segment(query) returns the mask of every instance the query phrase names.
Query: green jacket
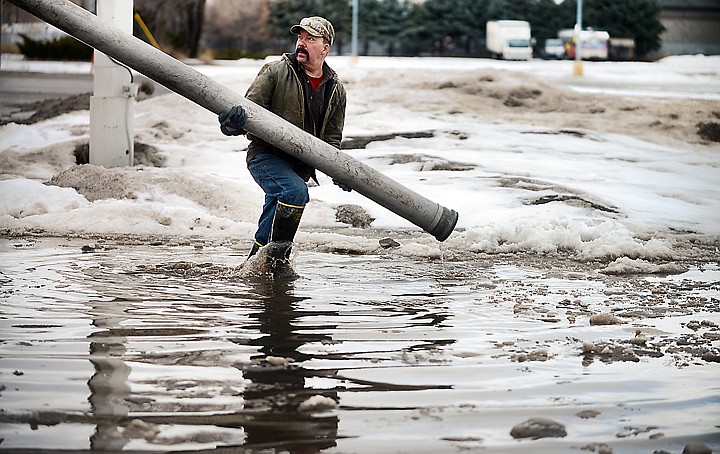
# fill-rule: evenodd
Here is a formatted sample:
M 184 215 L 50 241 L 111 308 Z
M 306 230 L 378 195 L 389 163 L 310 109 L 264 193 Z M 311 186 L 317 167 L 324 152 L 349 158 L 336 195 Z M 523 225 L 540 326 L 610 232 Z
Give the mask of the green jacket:
M 284 54 L 280 60 L 265 64 L 247 91 L 246 98 L 276 114 L 298 127 L 313 133 L 313 128 L 305 124 L 306 112 L 306 100 L 301 81 L 297 62 L 291 54 Z M 346 92 L 336 73 L 325 62 L 324 69 L 326 76 L 324 97 L 325 101 L 325 112 L 320 127 L 314 134 L 322 140 L 339 149 L 344 125 L 346 102 Z M 263 151 L 278 152 L 276 148 L 249 133 L 248 137 L 251 141 L 247 158 L 248 162 L 255 155 Z M 296 159 L 287 155 L 290 160 Z M 318 90 L 323 89 L 322 85 Z

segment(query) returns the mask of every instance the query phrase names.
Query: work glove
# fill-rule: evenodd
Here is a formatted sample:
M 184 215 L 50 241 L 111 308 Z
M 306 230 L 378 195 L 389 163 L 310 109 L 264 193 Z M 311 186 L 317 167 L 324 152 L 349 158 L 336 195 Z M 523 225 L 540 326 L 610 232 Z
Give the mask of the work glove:
M 333 183 L 341 188 L 343 191 L 350 192 L 352 191 L 352 188 L 345 184 L 335 179 L 332 179 Z
M 235 136 L 244 134 L 245 132 L 243 128 L 247 120 L 248 116 L 245 110 L 241 105 L 232 107 L 229 111 L 224 111 L 218 116 L 218 120 L 220 123 L 220 129 L 223 134 L 229 136 Z

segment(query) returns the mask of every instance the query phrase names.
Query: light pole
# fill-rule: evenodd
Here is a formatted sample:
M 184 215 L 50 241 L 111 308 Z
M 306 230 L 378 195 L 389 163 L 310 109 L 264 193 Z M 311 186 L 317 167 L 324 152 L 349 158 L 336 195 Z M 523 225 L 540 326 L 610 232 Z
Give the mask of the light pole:
M 574 73 L 575 76 L 583 76 L 583 64 L 581 55 L 582 51 L 582 40 L 581 36 L 582 32 L 582 0 L 577 0 L 576 20 L 575 31 L 575 50 Z
M 353 0 L 352 7 L 352 29 L 351 50 L 352 60 L 357 62 L 358 54 L 358 6 L 359 0 Z

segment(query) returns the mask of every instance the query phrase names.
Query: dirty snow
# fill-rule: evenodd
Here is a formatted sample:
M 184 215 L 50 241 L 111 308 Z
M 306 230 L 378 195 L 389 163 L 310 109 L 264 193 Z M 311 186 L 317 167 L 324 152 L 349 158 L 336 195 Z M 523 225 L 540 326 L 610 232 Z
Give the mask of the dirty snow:
M 689 256 L 696 247 L 712 252 L 720 234 L 720 143 L 698 135 L 698 124 L 720 122 L 720 57 L 679 56 L 652 63 L 585 62 L 585 77 L 572 77 L 571 62 L 501 62 L 478 59 L 361 58 L 356 62 L 342 56 L 329 59 L 349 90 L 345 138 L 431 131 L 431 136 L 374 141 L 365 148 L 345 151 L 413 190 L 459 213 L 458 229 L 442 244 L 397 215 L 356 193 L 344 193 L 322 174 L 319 185 L 310 189 L 311 199 L 297 238 L 301 248 L 369 253 L 382 251 L 376 236 L 404 238 L 391 253 L 430 257 L 457 254 L 521 252 L 568 255 L 579 260 L 634 260 L 669 261 Z M 140 101 L 136 107 L 136 141 L 158 149 L 165 166 L 112 169 L 75 165 L 74 150 L 89 141 L 89 111 L 74 111 L 30 125 L 8 124 L 0 128 L 0 231 L 7 234 L 108 235 L 195 237 L 247 247 L 263 197 L 245 168 L 246 138 L 224 137 L 219 131 L 215 115 L 176 95 L 167 94 Z M 242 94 L 263 62 L 242 60 L 194 67 Z M 91 70 L 85 63 L 51 64 L 3 60 L 3 69 L 78 72 Z M 355 228 L 336 219 L 336 208 L 347 204 L 361 206 L 372 221 L 369 229 Z M 607 272 L 638 266 L 616 262 Z

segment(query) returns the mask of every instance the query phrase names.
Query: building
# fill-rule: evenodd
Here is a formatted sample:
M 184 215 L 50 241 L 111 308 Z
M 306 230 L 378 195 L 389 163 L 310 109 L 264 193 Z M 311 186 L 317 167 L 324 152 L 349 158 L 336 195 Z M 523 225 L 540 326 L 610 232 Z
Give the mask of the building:
M 657 0 L 660 10 L 660 20 L 667 30 L 661 35 L 662 45 L 659 55 L 697 54 L 714 55 L 720 54 L 720 0 Z

